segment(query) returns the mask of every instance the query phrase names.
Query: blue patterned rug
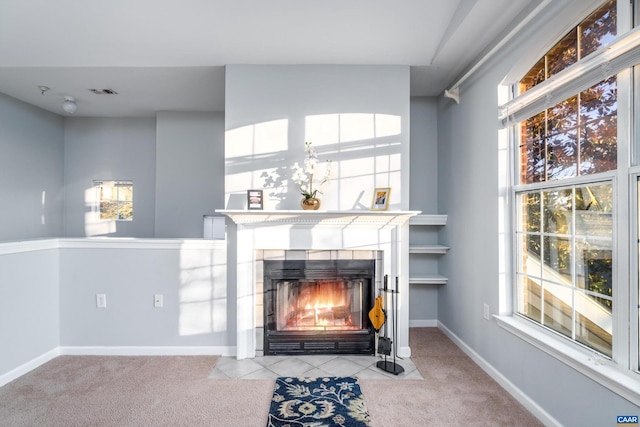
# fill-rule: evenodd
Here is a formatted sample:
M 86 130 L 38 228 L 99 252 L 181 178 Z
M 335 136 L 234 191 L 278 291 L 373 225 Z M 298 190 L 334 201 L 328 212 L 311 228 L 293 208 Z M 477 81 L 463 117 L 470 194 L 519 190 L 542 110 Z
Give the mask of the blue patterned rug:
M 275 388 L 270 407 L 267 427 L 365 427 L 370 426 L 370 418 L 357 379 L 352 377 L 329 377 L 307 378 L 280 377 L 276 379 Z

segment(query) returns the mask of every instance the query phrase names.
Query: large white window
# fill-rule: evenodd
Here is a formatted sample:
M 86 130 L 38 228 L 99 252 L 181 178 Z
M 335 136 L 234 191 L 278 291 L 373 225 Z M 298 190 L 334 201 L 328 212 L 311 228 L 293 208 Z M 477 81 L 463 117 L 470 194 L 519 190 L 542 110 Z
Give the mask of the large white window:
M 512 248 L 510 262 L 513 281 L 513 318 L 500 320 L 502 325 L 634 402 L 640 402 L 638 390 L 640 363 L 640 297 L 639 286 L 640 172 L 639 158 L 640 120 L 640 29 L 632 26 L 633 12 L 630 3 L 607 0 L 583 17 L 540 58 L 529 58 L 529 69 L 512 86 L 512 98 L 500 106 L 500 117 L 510 137 L 510 201 Z
M 613 320 L 612 315 L 615 299 L 612 285 L 614 264 L 613 247 L 614 182 L 610 172 L 617 169 L 618 142 L 617 97 L 617 78 L 613 75 L 517 123 L 514 141 L 517 145 L 515 160 L 517 173 L 514 189 L 517 210 L 515 270 L 516 276 L 516 312 L 572 340 L 612 357 Z M 518 92 L 524 93 L 560 73 L 601 48 L 613 39 L 616 33 L 616 1 L 609 0 L 570 31 L 539 60 L 517 84 Z

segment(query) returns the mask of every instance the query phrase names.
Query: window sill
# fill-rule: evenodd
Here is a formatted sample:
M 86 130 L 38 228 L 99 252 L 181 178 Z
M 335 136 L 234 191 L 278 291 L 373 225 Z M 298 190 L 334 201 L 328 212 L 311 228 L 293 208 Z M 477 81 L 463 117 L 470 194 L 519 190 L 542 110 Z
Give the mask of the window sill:
M 499 326 L 569 366 L 636 405 L 640 406 L 640 376 L 632 372 L 624 372 L 621 368 L 616 366 L 613 361 L 568 344 L 559 340 L 527 321 L 513 316 L 494 316 Z

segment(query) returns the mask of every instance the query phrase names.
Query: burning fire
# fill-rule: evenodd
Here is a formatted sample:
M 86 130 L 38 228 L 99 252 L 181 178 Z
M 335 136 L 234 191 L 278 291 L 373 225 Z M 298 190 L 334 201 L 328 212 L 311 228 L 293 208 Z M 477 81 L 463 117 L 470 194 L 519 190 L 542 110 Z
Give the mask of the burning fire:
M 300 292 L 289 300 L 287 322 L 287 326 L 292 327 L 302 327 L 312 330 L 318 327 L 348 327 L 353 325 L 350 303 L 349 293 L 343 282 L 316 282 L 312 284 L 306 284 L 300 288 Z

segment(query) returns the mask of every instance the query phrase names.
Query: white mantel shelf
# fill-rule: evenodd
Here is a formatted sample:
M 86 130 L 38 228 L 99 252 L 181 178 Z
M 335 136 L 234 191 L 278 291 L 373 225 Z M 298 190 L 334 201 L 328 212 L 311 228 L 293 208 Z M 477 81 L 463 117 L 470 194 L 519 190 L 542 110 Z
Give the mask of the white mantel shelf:
M 351 211 L 324 211 L 286 210 L 269 211 L 263 210 L 216 210 L 217 213 L 227 216 L 236 224 L 263 224 L 267 223 L 288 224 L 335 225 L 400 225 L 406 223 L 412 217 L 420 214 L 420 211 L 367 211 L 363 210 Z

